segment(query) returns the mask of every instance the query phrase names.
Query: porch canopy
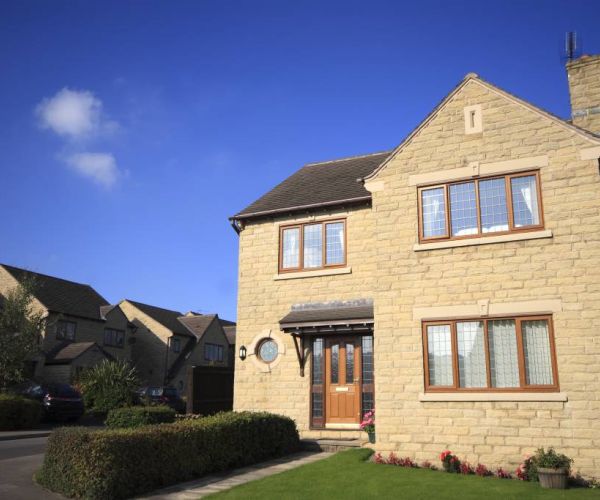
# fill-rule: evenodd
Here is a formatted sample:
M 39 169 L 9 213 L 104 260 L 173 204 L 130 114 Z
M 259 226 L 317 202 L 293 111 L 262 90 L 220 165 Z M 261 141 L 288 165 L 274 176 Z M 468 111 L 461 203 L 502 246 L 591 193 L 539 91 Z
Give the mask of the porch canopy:
M 372 335 L 374 322 L 373 303 L 372 299 L 356 299 L 356 300 L 298 304 L 293 305 L 290 311 L 279 321 L 281 330 L 291 335 L 294 341 L 300 367 L 300 375 L 304 377 L 304 368 L 306 357 L 304 342 L 305 336 L 341 334 Z

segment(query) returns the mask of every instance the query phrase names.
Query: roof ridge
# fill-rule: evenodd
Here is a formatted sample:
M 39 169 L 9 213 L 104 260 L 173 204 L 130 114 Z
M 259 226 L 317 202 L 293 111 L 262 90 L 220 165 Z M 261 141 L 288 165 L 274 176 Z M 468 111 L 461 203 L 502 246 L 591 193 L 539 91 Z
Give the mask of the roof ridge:
M 159 306 L 155 306 L 150 304 L 140 302 L 129 299 L 123 299 L 126 301 L 131 303 L 135 305 L 140 305 L 142 306 L 154 308 L 173 313 L 177 313 L 179 316 L 183 316 L 183 315 L 180 311 L 169 309 L 164 308 Z
M 40 276 L 57 280 L 82 286 L 86 286 L 91 288 L 95 291 L 91 285 L 87 283 L 83 283 L 58 277 L 35 271 L 30 270 L 25 268 L 21 268 L 13 266 L 6 264 L 0 263 L 0 267 L 8 268 L 31 274 L 39 275 Z
M 393 149 L 387 150 L 371 153 L 346 157 L 323 161 L 317 162 L 308 163 L 304 165 L 304 167 L 311 166 L 321 165 L 329 163 L 332 163 L 354 159 L 364 158 L 372 156 L 380 155 L 393 152 Z

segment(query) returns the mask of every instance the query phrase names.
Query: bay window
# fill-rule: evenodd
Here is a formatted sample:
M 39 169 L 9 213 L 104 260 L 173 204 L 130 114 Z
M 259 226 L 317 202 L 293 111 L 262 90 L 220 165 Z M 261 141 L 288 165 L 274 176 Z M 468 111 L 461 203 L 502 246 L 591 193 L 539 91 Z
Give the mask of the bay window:
M 311 270 L 344 266 L 346 262 L 346 247 L 345 220 L 336 220 L 334 221 L 314 222 L 280 227 L 280 234 L 279 267 L 280 272 Z
M 527 316 L 487 319 L 472 319 L 423 322 L 423 335 L 425 379 L 425 391 L 558 391 L 557 370 L 551 316 Z
M 419 235 L 420 241 L 447 239 L 456 239 L 539 229 L 543 227 L 540 194 L 539 171 L 491 177 L 420 188 L 418 192 L 419 200 Z

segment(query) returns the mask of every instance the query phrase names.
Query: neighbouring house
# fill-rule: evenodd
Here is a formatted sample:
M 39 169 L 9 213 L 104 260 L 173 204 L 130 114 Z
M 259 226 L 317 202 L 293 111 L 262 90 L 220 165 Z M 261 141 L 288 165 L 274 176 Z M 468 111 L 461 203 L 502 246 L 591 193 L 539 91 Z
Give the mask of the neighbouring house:
M 367 437 L 358 431 L 362 413 L 376 407 L 376 449 L 433 461 L 446 447 L 472 463 L 513 466 L 538 447 L 551 445 L 574 458 L 574 469 L 585 475 L 600 475 L 600 318 L 600 56 L 586 56 L 567 64 L 573 117 L 564 120 L 469 73 L 397 147 L 388 151 L 307 165 L 230 219 L 239 235 L 239 276 L 237 342 L 240 357 L 235 366 L 235 410 L 267 410 L 293 417 L 303 437 L 322 438 Z
M 171 385 L 177 388 L 180 393 L 185 394 L 187 387 L 187 378 L 188 368 L 192 366 L 214 366 L 225 367 L 232 366 L 230 351 L 230 337 L 236 337 L 226 334 L 224 327 L 231 328 L 235 323 L 220 319 L 217 314 L 202 314 L 191 312 L 184 314 L 178 311 L 170 310 L 129 300 L 124 300 L 118 305 L 136 329 L 136 341 L 132 353 L 132 360 L 145 384 L 154 386 Z
M 120 359 L 129 361 L 131 357 L 131 343 L 132 333 L 126 317 L 118 307 L 110 306 L 108 302 L 90 286 L 6 265 L 0 263 L 0 292 L 5 295 L 11 290 L 22 284 L 31 283 L 33 287 L 33 311 L 42 312 L 45 318 L 45 329 L 40 346 L 40 353 L 32 362 L 30 375 L 39 380 L 68 383 L 73 382 L 82 371 L 105 359 Z

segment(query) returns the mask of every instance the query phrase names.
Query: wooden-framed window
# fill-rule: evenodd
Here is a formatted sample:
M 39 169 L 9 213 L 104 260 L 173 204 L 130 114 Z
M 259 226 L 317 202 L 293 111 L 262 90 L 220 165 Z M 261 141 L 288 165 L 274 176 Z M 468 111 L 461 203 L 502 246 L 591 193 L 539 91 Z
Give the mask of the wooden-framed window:
M 56 338 L 59 340 L 69 340 L 74 341 L 76 334 L 76 329 L 77 325 L 76 322 L 63 320 L 58 320 L 56 328 Z
M 218 344 L 206 343 L 204 346 L 204 359 L 207 361 L 212 361 L 223 362 L 223 346 Z
M 122 330 L 107 328 L 104 331 L 104 345 L 107 346 L 117 347 L 121 348 L 124 347 L 125 332 Z
M 548 315 L 534 316 L 467 319 L 423 322 L 423 345 L 425 390 L 431 392 L 471 391 L 476 392 L 511 392 L 518 391 L 541 392 L 555 392 L 559 390 L 552 317 Z
M 526 231 L 537 230 L 544 227 L 539 170 L 520 173 L 474 179 L 418 188 L 419 238 L 420 242 L 469 238 Z
M 181 350 L 181 339 L 180 339 L 176 337 L 172 337 L 171 342 L 171 350 L 175 353 L 179 353 Z
M 280 227 L 279 272 L 287 272 L 313 270 L 336 267 L 342 267 L 346 265 L 346 219 L 338 219 L 318 222 L 313 222 L 284 226 Z

